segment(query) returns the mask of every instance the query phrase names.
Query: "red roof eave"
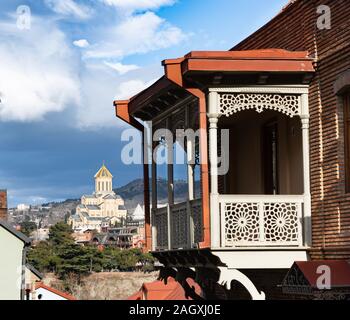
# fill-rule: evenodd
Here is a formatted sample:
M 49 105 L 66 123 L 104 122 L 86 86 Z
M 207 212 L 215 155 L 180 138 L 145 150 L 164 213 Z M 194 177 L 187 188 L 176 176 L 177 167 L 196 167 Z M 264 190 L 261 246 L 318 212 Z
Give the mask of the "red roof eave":
M 201 72 L 205 71 L 210 72 L 315 72 L 311 62 L 292 60 L 267 60 L 257 59 L 255 60 L 251 59 L 247 60 L 243 59 L 227 60 L 219 60 L 207 59 L 203 60 L 195 59 L 190 59 L 185 61 L 182 69 L 184 73 L 191 71 L 197 71 Z
M 51 292 L 64 298 L 68 300 L 77 300 L 76 298 L 69 294 L 58 290 L 47 286 L 42 283 L 43 282 L 38 282 L 35 287 L 37 289 L 41 288 Z
M 245 72 L 300 73 L 314 73 L 315 71 L 313 64 L 314 60 L 310 58 L 307 51 L 289 51 L 281 49 L 260 49 L 258 50 L 234 51 L 193 51 L 178 59 L 170 59 L 164 60 L 162 64 L 165 68 L 165 75 L 149 87 L 131 98 L 130 100 L 116 101 L 114 103 L 117 109 L 117 116 L 122 117 L 128 121 L 127 113 L 132 114 L 137 111 L 140 106 L 152 100 L 153 97 L 163 90 L 164 90 L 176 84 L 168 79 L 167 73 L 181 65 L 181 72 L 182 76 L 188 72 L 220 72 L 241 73 Z M 182 83 L 182 77 L 177 83 Z M 181 77 L 179 73 L 178 77 Z
M 308 55 L 308 51 L 289 51 L 281 49 L 262 49 L 260 50 L 234 51 L 193 51 L 186 55 L 182 63 L 182 72 L 185 73 L 189 71 L 233 72 L 314 72 L 313 61 Z M 175 60 L 165 60 L 164 65 L 173 64 Z
M 350 287 L 350 265 L 347 261 L 343 260 L 321 260 L 317 261 L 301 261 L 303 262 L 296 261 L 295 263 L 308 281 L 311 287 L 317 287 L 317 282 L 321 274 L 324 272 L 324 267 L 328 267 L 331 273 L 330 276 L 330 283 L 332 288 L 341 287 Z M 319 269 L 321 266 L 323 268 Z

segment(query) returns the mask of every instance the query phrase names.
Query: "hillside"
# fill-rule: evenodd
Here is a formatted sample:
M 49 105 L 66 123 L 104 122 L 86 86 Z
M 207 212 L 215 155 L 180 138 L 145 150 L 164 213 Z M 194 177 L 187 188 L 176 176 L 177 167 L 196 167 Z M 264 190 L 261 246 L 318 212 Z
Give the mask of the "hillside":
M 44 282 L 47 285 L 62 291 L 68 291 L 79 300 L 124 300 L 136 292 L 141 288 L 142 284 L 154 281 L 157 279 L 158 273 L 156 272 L 149 273 L 133 272 L 118 272 L 112 273 L 103 272 L 99 273 L 94 273 L 88 276 L 82 278 L 78 283 L 76 279 L 70 278 L 64 282 L 60 280 L 52 273 L 45 275 Z
M 142 205 L 144 200 L 143 197 L 144 188 L 142 179 L 134 180 L 126 185 L 119 188 L 114 189 L 115 193 L 121 196 L 125 200 L 126 206 L 128 210 L 133 210 L 138 204 Z M 182 202 L 186 200 L 187 196 L 187 182 L 182 180 L 174 180 L 174 185 L 175 201 Z M 167 186 L 167 181 L 164 179 L 159 179 L 157 185 L 157 190 L 158 198 L 160 203 L 166 203 L 168 195 Z M 199 192 L 199 182 L 196 182 L 196 192 Z
M 130 214 L 134 211 L 138 204 L 143 205 L 144 199 L 144 194 L 143 179 L 137 179 L 132 181 L 124 186 L 114 189 L 115 193 L 119 195 L 124 199 L 126 208 Z M 45 207 L 51 207 L 51 209 L 43 211 L 41 215 L 45 216 L 44 224 L 54 224 L 65 219 L 65 217 L 75 212 L 75 209 L 80 202 L 80 199 L 68 199 L 62 202 L 51 202 L 42 205 Z M 174 181 L 175 199 L 176 202 L 182 202 L 186 200 L 187 196 L 187 185 L 186 181 L 180 180 Z M 167 203 L 167 181 L 164 179 L 158 179 L 158 198 L 160 203 Z M 196 193 L 199 193 L 199 182 L 196 182 Z

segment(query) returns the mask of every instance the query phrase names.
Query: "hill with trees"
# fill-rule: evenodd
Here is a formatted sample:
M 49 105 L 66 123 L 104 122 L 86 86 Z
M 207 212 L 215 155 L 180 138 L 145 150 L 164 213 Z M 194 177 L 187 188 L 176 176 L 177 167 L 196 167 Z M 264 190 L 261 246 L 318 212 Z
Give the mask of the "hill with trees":
M 87 246 L 83 246 L 75 244 L 70 226 L 62 222 L 60 222 L 50 228 L 49 240 L 40 242 L 29 250 L 27 257 L 29 263 L 43 273 L 52 272 L 56 274 L 59 278 L 64 280 L 70 278 L 75 277 L 80 280 L 82 277 L 94 272 L 127 271 L 132 271 L 136 269 L 136 264 L 141 263 L 144 271 L 152 271 L 154 261 L 152 255 L 143 253 L 140 249 L 121 250 L 113 247 L 107 247 L 102 249 L 93 245 Z

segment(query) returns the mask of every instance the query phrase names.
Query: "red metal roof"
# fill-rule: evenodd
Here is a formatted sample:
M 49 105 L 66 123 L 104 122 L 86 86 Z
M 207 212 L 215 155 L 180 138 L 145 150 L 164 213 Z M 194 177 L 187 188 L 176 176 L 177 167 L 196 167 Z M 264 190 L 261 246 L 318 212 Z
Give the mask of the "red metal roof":
M 205 71 L 214 72 L 297 72 L 314 72 L 313 61 L 308 55 L 308 51 L 289 51 L 282 49 L 265 49 L 241 51 L 194 51 L 189 53 L 182 58 L 178 59 L 163 60 L 164 66 L 182 63 L 182 74 L 191 71 L 197 71 L 201 72 Z
M 140 290 L 128 298 L 128 300 L 143 300 L 144 296 L 148 300 L 187 300 L 185 295 L 185 291 L 179 283 L 174 280 L 176 279 L 170 277 L 166 286 L 162 281 L 156 281 L 149 283 L 145 283 Z M 190 287 L 194 287 L 196 294 L 201 295 L 201 289 L 199 285 L 192 280 L 193 279 L 188 278 L 187 281 Z M 188 299 L 191 300 L 191 298 Z
M 271 60 L 275 59 L 282 60 L 289 60 L 293 59 L 298 60 L 309 60 L 308 53 L 307 51 L 289 51 L 282 49 L 270 48 L 272 49 L 243 50 L 245 51 L 193 51 L 189 53 L 184 56 L 185 59 L 209 59 L 207 58 L 214 59 L 264 59 Z
M 282 73 L 314 73 L 313 59 L 310 58 L 307 51 L 289 51 L 282 49 L 265 49 L 241 51 L 193 51 L 178 59 L 169 59 L 162 61 L 165 68 L 165 76 L 162 77 L 152 85 L 128 100 L 118 101 L 114 102 L 118 112 L 122 113 L 124 109 L 126 114 L 132 114 L 139 109 L 140 105 L 149 103 L 153 97 L 163 90 L 176 85 L 168 79 L 168 73 L 174 72 L 174 67 L 181 66 L 181 77 L 190 72 L 211 72 L 234 73 L 238 74 L 243 73 L 261 72 Z
M 322 260 L 320 261 L 311 261 L 295 262 L 295 263 L 303 274 L 309 283 L 313 287 L 317 287 L 317 281 L 321 274 L 316 272 L 320 266 L 329 266 L 331 273 L 331 287 L 350 287 L 350 265 L 347 261 L 341 260 Z
M 77 300 L 76 298 L 69 294 L 58 290 L 45 285 L 41 282 L 37 282 L 35 286 L 36 290 L 37 289 L 41 288 L 49 291 L 64 298 L 68 300 Z

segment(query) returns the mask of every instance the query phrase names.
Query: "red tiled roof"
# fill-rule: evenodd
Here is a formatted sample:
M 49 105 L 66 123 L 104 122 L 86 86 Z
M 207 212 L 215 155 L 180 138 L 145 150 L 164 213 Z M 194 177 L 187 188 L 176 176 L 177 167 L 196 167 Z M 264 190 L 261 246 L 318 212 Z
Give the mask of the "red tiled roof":
M 37 289 L 41 288 L 47 290 L 64 298 L 68 300 L 77 300 L 76 298 L 69 294 L 58 290 L 45 285 L 41 282 L 37 282 L 35 288 Z
M 129 300 L 142 300 L 142 292 L 141 290 L 135 293 L 131 296 L 128 298 L 126 299 Z
M 331 273 L 331 287 L 350 287 L 350 265 L 347 261 L 343 260 L 324 260 L 320 261 L 311 261 L 295 262 L 295 263 L 303 274 L 309 283 L 313 287 L 317 287 L 317 281 L 320 275 L 317 271 L 320 266 L 329 266 Z
M 149 283 L 145 283 L 140 290 L 128 298 L 128 300 L 142 300 L 143 296 L 148 300 L 187 300 L 185 294 L 184 290 L 180 284 L 174 280 L 176 279 L 170 277 L 166 286 L 162 281 L 156 281 Z M 192 280 L 193 279 L 188 278 L 187 281 L 190 287 L 194 287 L 197 294 L 201 296 L 201 289 L 199 285 Z M 189 300 L 193 300 L 190 297 Z

